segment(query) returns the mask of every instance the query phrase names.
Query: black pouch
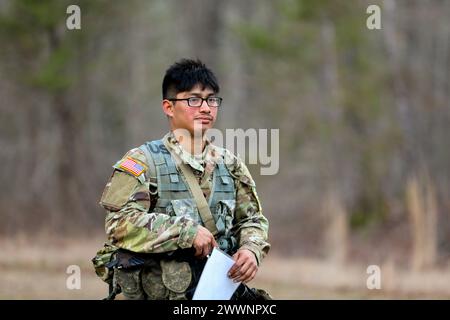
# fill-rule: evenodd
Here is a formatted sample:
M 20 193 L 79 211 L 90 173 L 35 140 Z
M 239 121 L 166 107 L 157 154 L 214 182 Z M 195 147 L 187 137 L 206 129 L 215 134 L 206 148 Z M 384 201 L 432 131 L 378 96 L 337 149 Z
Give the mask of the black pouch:
M 118 249 L 116 253 L 114 258 L 115 264 L 119 269 L 127 269 L 139 267 L 145 266 L 144 265 L 148 259 L 148 258 L 141 254 L 139 254 L 129 251 L 122 249 Z

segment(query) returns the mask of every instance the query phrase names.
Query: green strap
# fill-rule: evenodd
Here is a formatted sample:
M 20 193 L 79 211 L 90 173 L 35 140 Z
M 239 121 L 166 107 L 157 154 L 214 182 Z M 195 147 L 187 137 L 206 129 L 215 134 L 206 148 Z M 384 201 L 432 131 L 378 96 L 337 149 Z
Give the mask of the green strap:
M 208 204 L 206 200 L 198 182 L 193 173 L 191 168 L 185 163 L 173 152 L 171 150 L 168 145 L 167 140 L 164 140 L 164 144 L 166 148 L 170 153 L 174 159 L 176 164 L 181 171 L 196 202 L 199 213 L 202 220 L 206 228 L 215 236 L 218 232 L 214 219 L 212 215 Z
M 140 146 L 139 149 L 143 151 L 146 157 L 147 163 L 149 167 L 149 168 L 146 173 L 149 183 L 149 185 L 153 187 L 154 191 L 152 191 L 152 188 L 148 188 L 151 196 L 155 196 L 158 194 L 158 190 L 159 190 L 157 182 L 158 182 L 156 168 L 155 161 L 150 151 L 149 151 L 147 143 Z
M 156 167 L 152 156 L 149 150 L 148 151 L 148 146 L 145 144 L 144 144 L 138 148 L 143 151 L 146 157 L 147 161 L 147 165 L 149 166 L 149 170 L 148 171 L 149 175 L 148 177 L 149 179 L 152 178 L 156 181 Z

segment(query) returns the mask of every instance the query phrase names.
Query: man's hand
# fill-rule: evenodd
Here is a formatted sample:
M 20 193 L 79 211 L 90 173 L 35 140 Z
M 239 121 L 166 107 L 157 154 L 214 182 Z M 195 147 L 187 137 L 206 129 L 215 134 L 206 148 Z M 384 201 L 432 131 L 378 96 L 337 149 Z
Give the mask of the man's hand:
M 252 280 L 255 276 L 258 270 L 257 261 L 255 255 L 250 250 L 246 249 L 240 249 L 232 256 L 235 261 L 234 265 L 231 267 L 228 273 L 229 277 L 233 279 L 236 283 L 240 281 L 246 283 Z
M 198 226 L 198 230 L 193 242 L 193 247 L 195 248 L 196 252 L 195 251 L 195 256 L 201 258 L 201 257 L 205 257 L 212 252 L 213 247 L 217 247 L 218 246 L 211 232 L 206 228 L 202 226 Z

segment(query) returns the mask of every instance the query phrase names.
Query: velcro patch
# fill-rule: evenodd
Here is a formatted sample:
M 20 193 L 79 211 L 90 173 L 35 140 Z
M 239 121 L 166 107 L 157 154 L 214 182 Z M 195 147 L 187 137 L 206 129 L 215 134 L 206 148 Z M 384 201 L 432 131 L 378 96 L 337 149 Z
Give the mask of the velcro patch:
M 137 177 L 141 175 L 142 173 L 146 171 L 147 167 L 146 165 L 141 162 L 130 157 L 127 157 L 120 163 L 119 168 L 123 169 L 124 171 L 128 172 Z

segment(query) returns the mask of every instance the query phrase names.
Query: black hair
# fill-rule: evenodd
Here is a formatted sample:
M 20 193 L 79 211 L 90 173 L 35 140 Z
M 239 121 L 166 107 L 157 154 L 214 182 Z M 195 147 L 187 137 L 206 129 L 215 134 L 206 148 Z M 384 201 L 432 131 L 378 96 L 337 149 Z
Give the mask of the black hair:
M 213 72 L 203 64 L 200 60 L 182 59 L 168 68 L 164 77 L 162 85 L 162 95 L 163 99 L 174 98 L 177 93 L 191 90 L 191 89 L 197 85 L 201 85 L 203 90 L 206 88 L 210 88 L 216 94 L 219 92 L 220 88 Z

